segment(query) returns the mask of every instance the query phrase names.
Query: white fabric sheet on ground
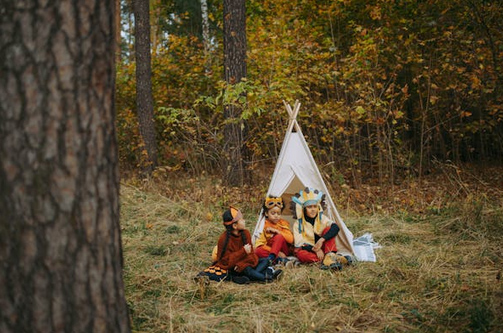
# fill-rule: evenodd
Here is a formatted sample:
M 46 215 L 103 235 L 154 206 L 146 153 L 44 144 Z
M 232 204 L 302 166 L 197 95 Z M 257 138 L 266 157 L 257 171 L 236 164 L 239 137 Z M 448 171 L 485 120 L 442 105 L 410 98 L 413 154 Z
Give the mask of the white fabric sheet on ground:
M 374 250 L 381 247 L 377 242 L 374 242 L 372 235 L 369 233 L 367 233 L 353 240 L 353 247 L 355 255 L 358 261 L 365 261 L 376 262 L 376 256 Z

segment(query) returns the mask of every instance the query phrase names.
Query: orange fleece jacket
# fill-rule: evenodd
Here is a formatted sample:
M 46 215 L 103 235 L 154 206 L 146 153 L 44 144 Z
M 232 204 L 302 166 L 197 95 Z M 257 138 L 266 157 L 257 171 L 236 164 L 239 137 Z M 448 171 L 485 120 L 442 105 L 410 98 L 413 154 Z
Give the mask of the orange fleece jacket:
M 270 251 L 270 247 L 267 242 L 276 234 L 269 233 L 265 232 L 268 227 L 278 229 L 285 239 L 288 244 L 292 244 L 294 239 L 292 231 L 290 229 L 290 225 L 288 221 L 280 219 L 278 223 L 274 223 L 266 219 L 264 223 L 264 226 L 262 231 L 255 243 L 255 249 L 262 245 L 266 250 Z

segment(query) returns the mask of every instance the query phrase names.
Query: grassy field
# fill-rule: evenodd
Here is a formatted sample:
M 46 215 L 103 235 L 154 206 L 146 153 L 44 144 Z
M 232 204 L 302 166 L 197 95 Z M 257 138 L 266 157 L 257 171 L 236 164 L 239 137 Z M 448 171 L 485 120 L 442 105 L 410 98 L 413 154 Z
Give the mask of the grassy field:
M 270 284 L 239 285 L 228 282 L 212 283 L 203 289 L 191 279 L 209 264 L 211 251 L 223 229 L 220 216 L 226 204 L 232 203 L 242 208 L 250 231 L 254 229 L 261 198 L 255 195 L 261 191 L 247 188 L 225 192 L 217 182 L 208 178 L 188 179 L 181 177 L 177 180 L 123 181 L 121 188 L 121 224 L 125 264 L 124 275 L 127 300 L 131 310 L 132 328 L 137 332 L 503 332 L 503 282 L 500 277 L 503 266 L 503 208 L 500 199 L 478 191 L 470 191 L 448 202 L 428 199 L 421 189 L 410 189 L 403 197 L 426 203 L 418 208 L 399 198 L 406 206 L 389 209 L 384 203 L 372 202 L 373 209 L 360 211 L 345 209 L 341 211 L 346 224 L 357 238 L 368 231 L 382 247 L 376 251 L 377 263 L 361 262 L 339 272 L 323 271 L 315 266 L 303 266 L 287 269 L 281 280 Z M 438 195 L 447 196 L 453 189 L 447 189 Z M 359 205 L 345 201 L 344 207 Z

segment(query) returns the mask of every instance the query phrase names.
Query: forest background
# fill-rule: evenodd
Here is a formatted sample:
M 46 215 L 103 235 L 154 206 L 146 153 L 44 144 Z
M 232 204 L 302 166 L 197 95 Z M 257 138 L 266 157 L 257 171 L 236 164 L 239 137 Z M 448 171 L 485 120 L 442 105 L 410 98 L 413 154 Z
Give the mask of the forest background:
M 139 131 L 136 107 L 134 28 L 132 1 L 121 1 L 122 26 L 120 59 L 117 64 L 116 110 L 119 154 L 123 183 L 121 192 L 126 294 L 131 311 L 133 331 L 225 331 L 230 326 L 242 331 L 436 331 L 496 331 L 502 327 L 496 316 L 502 308 L 501 249 L 494 245 L 502 240 L 503 74 L 501 67 L 503 53 L 502 4 L 498 1 L 468 0 L 440 1 L 363 1 L 359 0 L 321 1 L 246 1 L 247 75 L 241 83 L 229 84 L 223 78 L 223 2 L 207 0 L 209 34 L 204 34 L 201 1 L 150 0 L 153 108 L 157 145 L 157 167 L 148 178 L 141 173 L 150 162 Z M 199 289 L 187 278 L 209 263 L 209 251 L 221 231 L 218 213 L 230 202 L 241 206 L 249 221 L 255 217 L 273 171 L 288 119 L 282 100 L 302 102 L 298 120 L 314 156 L 338 206 L 355 236 L 370 231 L 383 246 L 377 264 L 343 272 L 332 280 L 348 287 L 343 294 L 320 273 L 306 268 L 289 273 L 279 287 L 254 286 L 243 290 L 231 285 Z M 244 164 L 248 178 L 237 188 L 226 187 L 226 148 L 224 128 L 231 121 L 224 115 L 227 104 L 241 105 L 240 123 L 244 134 Z M 292 305 L 291 311 L 277 313 L 285 303 Z M 312 313 L 305 309 L 315 304 L 325 304 Z M 257 313 L 265 305 L 274 309 L 269 313 Z M 301 304 L 293 296 L 301 294 Z
M 3 1 L 0 8 L 0 226 L 0 332 L 70 331 L 75 332 L 236 332 L 503 332 L 503 247 L 502 84 L 502 1 L 469 0 L 439 1 L 349 1 L 142 0 Z M 340 271 L 325 271 L 312 264 L 285 268 L 281 279 L 270 284 L 194 283 L 193 277 L 211 263 L 210 253 L 222 231 L 221 213 L 230 203 L 240 208 L 252 230 L 276 162 L 287 121 L 283 103 L 297 100 L 302 103 L 298 120 L 343 220 L 356 237 L 369 232 L 380 245 L 376 262 L 355 262 Z
M 194 175 L 222 170 L 224 110 L 224 103 L 243 103 L 242 119 L 246 127 L 245 145 L 248 151 L 245 167 L 253 174 L 263 166 L 274 165 L 288 119 L 282 101 L 300 100 L 302 104 L 299 120 L 315 158 L 333 181 L 358 186 L 371 177 L 381 184 L 392 184 L 404 176 L 421 176 L 431 171 L 434 162 L 500 162 L 503 154 L 503 93 L 501 3 L 485 1 L 251 1 L 247 2 L 247 78 L 237 85 L 227 85 L 223 79 L 222 22 L 222 2 L 208 0 L 209 36 L 203 41 L 200 1 L 151 1 L 152 85 L 159 164 L 170 170 L 184 170 Z M 124 171 L 141 167 L 145 161 L 135 113 L 134 21 L 130 1 L 122 3 L 121 61 L 117 65 L 117 119 L 121 164 Z

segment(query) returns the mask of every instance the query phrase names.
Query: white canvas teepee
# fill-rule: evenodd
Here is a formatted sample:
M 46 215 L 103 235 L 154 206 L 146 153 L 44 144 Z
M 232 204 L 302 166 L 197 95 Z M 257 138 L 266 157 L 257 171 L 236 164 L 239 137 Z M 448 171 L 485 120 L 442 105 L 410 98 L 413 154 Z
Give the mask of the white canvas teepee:
M 289 123 L 276 166 L 266 195 L 281 196 L 285 203 L 285 208 L 283 212 L 283 218 L 293 224 L 293 219 L 289 209 L 290 205 L 291 197 L 306 187 L 311 187 L 322 191 L 326 196 L 326 201 L 327 207 L 324 213 L 328 217 L 339 226 L 340 231 L 336 239 L 337 248 L 339 253 L 344 254 L 354 255 L 353 242 L 353 235 L 341 218 L 332 199 L 300 128 L 296 118 L 300 108 L 300 103 L 296 100 L 293 110 L 290 105 L 285 102 L 284 103 L 289 115 Z M 258 220 L 252 238 L 253 244 L 259 236 L 263 228 L 265 219 L 260 212 Z

